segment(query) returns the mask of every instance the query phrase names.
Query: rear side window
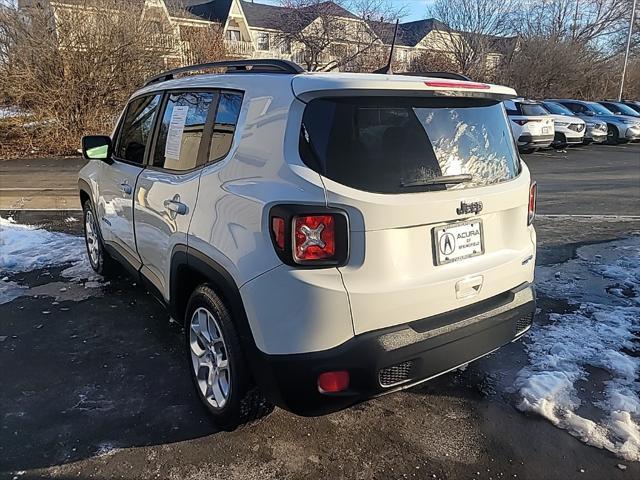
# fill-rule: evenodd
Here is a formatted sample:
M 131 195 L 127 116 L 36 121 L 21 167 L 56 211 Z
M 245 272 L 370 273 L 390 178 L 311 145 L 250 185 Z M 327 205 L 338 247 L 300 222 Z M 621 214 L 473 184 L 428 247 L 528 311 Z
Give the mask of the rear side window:
M 222 159 L 227 155 L 231 147 L 239 115 L 243 97 L 242 94 L 235 92 L 223 92 L 220 95 L 219 103 L 216 114 L 213 132 L 213 138 L 209 155 L 210 162 Z
M 339 183 L 362 190 L 381 193 L 402 193 L 482 186 L 510 180 L 518 175 L 520 166 L 513 139 L 503 107 L 498 101 L 483 99 L 376 97 L 343 97 L 316 99 L 310 102 L 305 110 L 300 136 L 300 153 L 303 160 L 310 168 Z M 470 181 L 456 184 L 442 184 L 437 181 L 440 176 L 471 175 Z
M 204 135 L 205 126 L 210 109 L 214 103 L 216 94 L 209 92 L 186 92 L 170 94 L 160 127 L 152 165 L 170 170 L 183 171 L 195 168 L 198 164 L 199 153 L 201 148 L 208 149 L 209 144 Z
M 152 133 L 156 116 L 160 102 L 160 95 L 142 97 L 132 100 L 129 104 L 120 129 L 120 133 L 114 150 L 115 156 L 120 159 L 133 163 L 139 164 L 143 163 L 146 146 Z

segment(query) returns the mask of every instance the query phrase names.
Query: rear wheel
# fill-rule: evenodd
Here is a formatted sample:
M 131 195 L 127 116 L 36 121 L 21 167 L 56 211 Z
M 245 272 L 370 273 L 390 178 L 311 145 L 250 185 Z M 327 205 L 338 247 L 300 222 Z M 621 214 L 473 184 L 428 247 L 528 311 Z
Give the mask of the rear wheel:
M 236 329 L 229 311 L 223 301 L 209 285 L 202 285 L 195 290 L 189 300 L 186 311 L 185 322 L 187 353 L 192 379 L 198 395 L 217 425 L 226 430 L 232 430 L 243 424 L 258 420 L 271 412 L 274 408 L 263 396 L 251 377 Z
M 104 276 L 108 276 L 113 273 L 116 266 L 115 262 L 105 250 L 100 233 L 96 216 L 92 204 L 90 200 L 86 200 L 83 206 L 84 230 L 85 242 L 90 263 L 93 270 L 97 273 Z

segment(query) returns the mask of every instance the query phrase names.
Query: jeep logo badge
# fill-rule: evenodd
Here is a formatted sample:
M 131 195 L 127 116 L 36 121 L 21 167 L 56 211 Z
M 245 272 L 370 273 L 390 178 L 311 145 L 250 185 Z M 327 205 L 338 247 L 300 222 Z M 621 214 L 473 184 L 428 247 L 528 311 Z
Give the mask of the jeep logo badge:
M 483 208 L 483 203 L 480 201 L 472 202 L 468 203 L 461 200 L 460 207 L 456 209 L 457 214 L 460 215 L 471 214 L 469 213 L 478 214 Z

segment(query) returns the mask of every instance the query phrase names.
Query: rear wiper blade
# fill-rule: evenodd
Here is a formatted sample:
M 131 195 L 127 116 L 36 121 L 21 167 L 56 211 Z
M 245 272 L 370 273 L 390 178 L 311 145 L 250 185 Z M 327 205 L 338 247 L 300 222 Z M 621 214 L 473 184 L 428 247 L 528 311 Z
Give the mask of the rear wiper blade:
M 470 182 L 473 178 L 471 174 L 461 174 L 459 175 L 455 175 L 439 176 L 429 179 L 423 179 L 406 182 L 401 183 L 401 187 L 430 186 L 428 185 L 458 184 L 463 183 Z

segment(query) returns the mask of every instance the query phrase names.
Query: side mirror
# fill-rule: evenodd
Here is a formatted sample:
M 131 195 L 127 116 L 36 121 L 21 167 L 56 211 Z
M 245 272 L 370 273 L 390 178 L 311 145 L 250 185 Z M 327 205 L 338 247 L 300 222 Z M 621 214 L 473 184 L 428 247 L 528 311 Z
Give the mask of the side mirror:
M 82 151 L 84 159 L 93 160 L 100 160 L 111 163 L 112 144 L 110 136 L 96 135 L 82 137 Z
M 590 110 L 586 110 L 585 113 L 588 116 L 595 116 L 595 113 L 594 112 Z

